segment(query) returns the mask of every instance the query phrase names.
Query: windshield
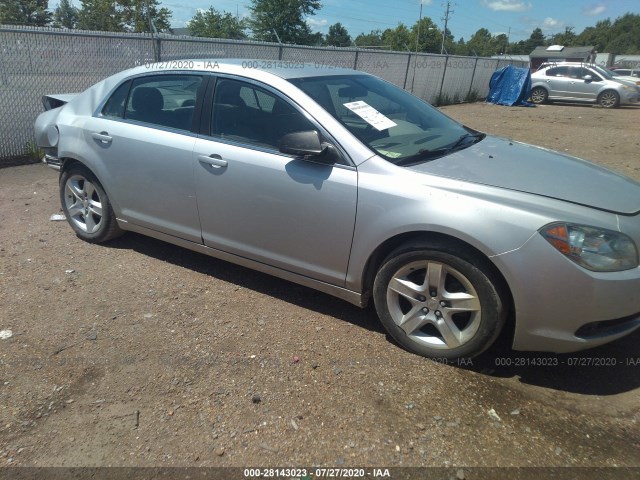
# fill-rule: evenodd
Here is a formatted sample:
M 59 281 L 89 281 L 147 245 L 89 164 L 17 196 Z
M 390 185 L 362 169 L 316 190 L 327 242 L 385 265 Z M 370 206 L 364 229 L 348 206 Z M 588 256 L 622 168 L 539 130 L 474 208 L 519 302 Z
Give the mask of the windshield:
M 465 148 L 482 139 L 484 135 L 480 134 L 457 123 L 416 97 L 378 78 L 366 75 L 337 75 L 320 77 L 298 78 L 289 80 L 312 98 L 347 128 L 353 135 L 379 155 L 393 163 L 400 165 L 407 165 L 421 162 L 440 157 L 459 149 Z
M 603 67 L 602 67 L 594 65 L 591 67 L 603 76 L 608 79 L 612 79 L 615 76 L 619 76 L 612 71 L 611 71 Z

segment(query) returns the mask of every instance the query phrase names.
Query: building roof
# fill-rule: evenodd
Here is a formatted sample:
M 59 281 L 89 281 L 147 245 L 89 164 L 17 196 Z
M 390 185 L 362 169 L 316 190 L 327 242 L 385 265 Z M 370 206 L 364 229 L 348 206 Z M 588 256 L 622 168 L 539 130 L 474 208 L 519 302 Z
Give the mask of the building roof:
M 586 58 L 590 56 L 594 50 L 594 46 L 565 47 L 559 51 L 548 51 L 546 46 L 539 46 L 530 53 L 530 58 Z

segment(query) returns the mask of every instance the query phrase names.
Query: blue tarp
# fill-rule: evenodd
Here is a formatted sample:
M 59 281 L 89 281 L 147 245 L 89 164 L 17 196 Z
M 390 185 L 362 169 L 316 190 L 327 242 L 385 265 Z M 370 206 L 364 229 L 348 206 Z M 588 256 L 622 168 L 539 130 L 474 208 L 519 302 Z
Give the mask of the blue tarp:
M 509 65 L 495 71 L 492 76 L 490 82 L 490 91 L 486 101 L 494 104 L 510 106 L 534 106 L 527 101 L 530 95 L 531 85 L 531 74 L 528 68 Z

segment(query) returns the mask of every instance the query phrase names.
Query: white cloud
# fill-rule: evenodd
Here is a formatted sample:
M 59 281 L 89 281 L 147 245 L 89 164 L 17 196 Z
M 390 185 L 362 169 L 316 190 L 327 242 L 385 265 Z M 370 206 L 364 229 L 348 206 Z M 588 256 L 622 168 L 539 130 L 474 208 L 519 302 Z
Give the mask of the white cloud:
M 546 17 L 548 18 L 545 18 L 542 24 L 542 29 L 547 30 L 552 30 L 560 28 L 564 26 L 564 22 L 558 20 L 551 17 Z
M 328 24 L 328 20 L 324 19 L 308 18 L 307 23 L 311 26 L 316 28 L 325 26 Z
M 424 5 L 431 5 L 433 2 L 433 0 L 421 0 L 421 4 Z
M 532 2 L 527 2 L 515 0 L 483 0 L 483 4 L 488 8 L 495 11 L 502 11 L 519 12 L 532 9 Z
M 596 16 L 602 14 L 606 10 L 606 6 L 603 4 L 597 4 L 593 5 L 590 5 L 582 9 L 582 13 L 587 16 Z

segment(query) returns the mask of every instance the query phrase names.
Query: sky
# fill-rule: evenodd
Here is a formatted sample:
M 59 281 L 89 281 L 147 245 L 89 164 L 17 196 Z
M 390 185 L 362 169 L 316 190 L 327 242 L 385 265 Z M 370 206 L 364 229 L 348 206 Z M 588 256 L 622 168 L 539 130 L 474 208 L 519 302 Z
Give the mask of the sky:
M 457 41 L 461 36 L 467 41 L 479 28 L 487 28 L 493 35 L 510 33 L 510 42 L 528 38 L 534 28 L 540 27 L 546 36 L 562 32 L 569 26 L 574 28 L 574 32 L 579 33 L 586 27 L 595 25 L 597 21 L 607 18 L 614 19 L 628 12 L 640 13 L 640 0 L 452 0 L 448 27 Z M 411 27 L 418 19 L 421 1 L 423 6 L 423 17 L 429 17 L 442 28 L 447 0 L 320 0 L 323 7 L 307 20 L 313 30 L 326 34 L 330 25 L 340 22 L 354 39 L 360 33 L 378 29 L 394 28 L 400 22 Z M 190 0 L 188 6 L 177 0 L 160 1 L 161 5 L 173 11 L 172 24 L 174 28 L 186 26 L 187 21 L 193 17 L 198 9 L 206 9 L 212 6 L 219 11 L 226 11 L 243 16 L 249 15 L 250 0 Z

